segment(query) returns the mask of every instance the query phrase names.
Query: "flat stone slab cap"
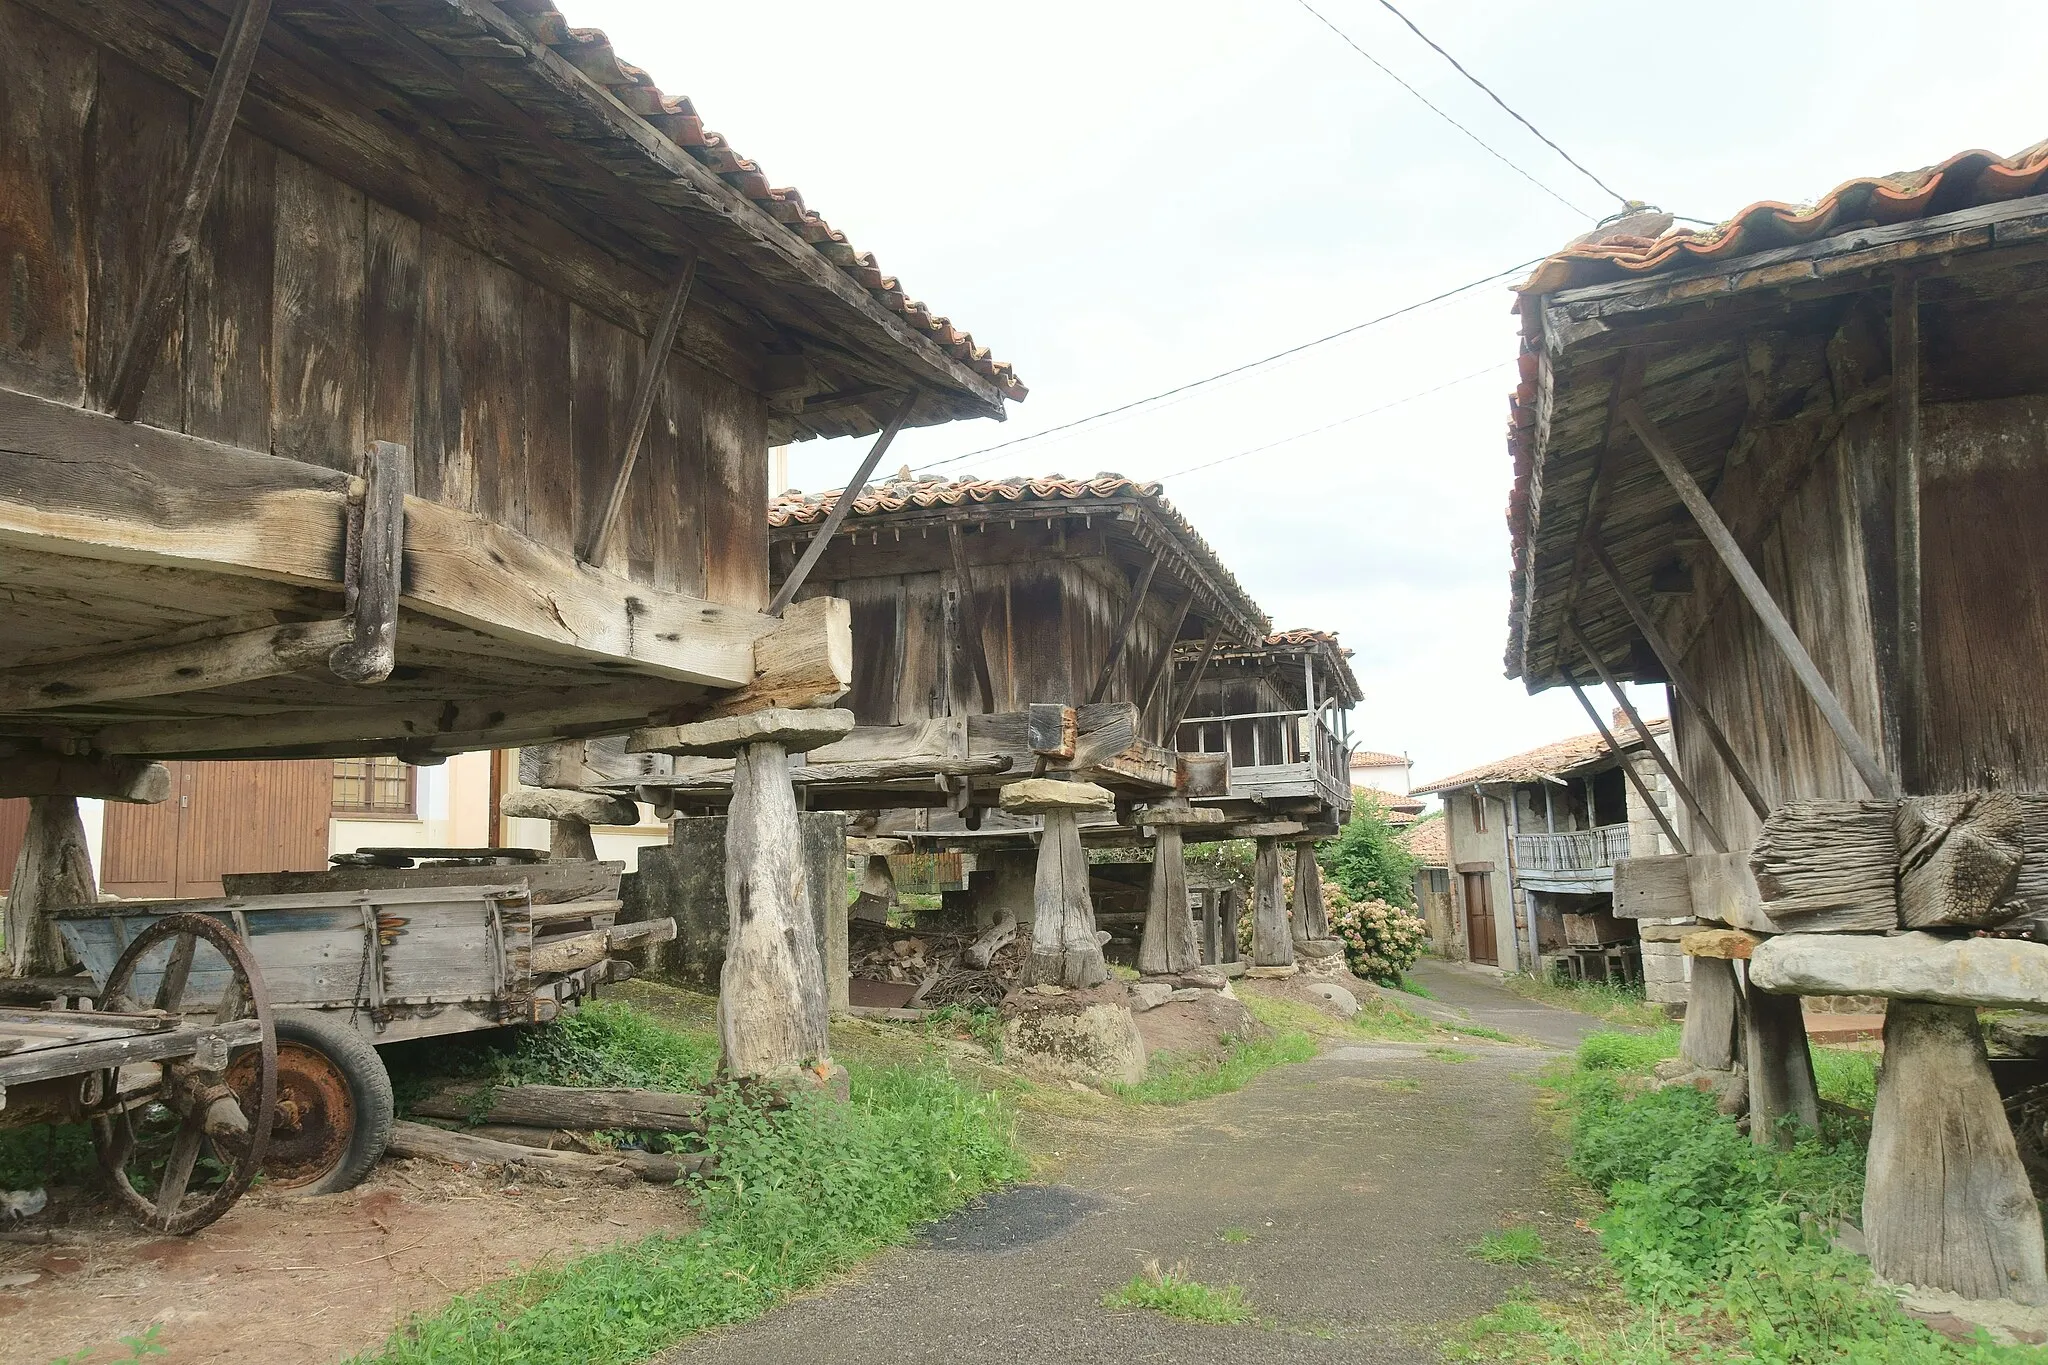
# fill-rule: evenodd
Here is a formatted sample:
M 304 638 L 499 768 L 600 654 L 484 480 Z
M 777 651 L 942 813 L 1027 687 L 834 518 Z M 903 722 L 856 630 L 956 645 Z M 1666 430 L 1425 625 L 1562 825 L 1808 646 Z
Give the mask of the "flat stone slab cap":
M 506 794 L 502 803 L 502 813 L 507 817 L 558 820 L 593 825 L 636 825 L 640 822 L 637 804 L 627 798 L 569 790 L 522 788 Z
M 1147 807 L 1139 813 L 1138 822 L 1145 826 L 1178 826 L 1217 825 L 1227 823 L 1228 817 L 1225 812 L 1214 808 L 1194 807 L 1186 808 L 1164 807 Z
M 1849 934 L 1782 934 L 1758 944 L 1750 960 L 1750 981 L 1760 989 L 1779 994 L 1820 995 L 1864 995 L 1956 1005 L 2048 1010 L 2048 945 L 2022 940 L 1943 936 L 1925 931 L 1882 936 Z
M 1275 966 L 1266 966 L 1254 965 L 1247 968 L 1246 976 L 1253 979 L 1276 979 L 1290 977 L 1296 975 L 1299 969 L 1295 963 Z
M 846 842 L 847 851 L 850 856 L 880 857 L 908 855 L 913 849 L 909 839 L 886 837 L 849 837 Z
M 1030 778 L 1003 786 L 999 803 L 1005 812 L 1024 814 L 1043 813 L 1058 810 L 1087 811 L 1111 810 L 1115 803 L 1114 794 L 1109 789 L 1093 783 L 1065 781 L 1051 778 Z
M 1679 947 L 1684 954 L 1695 957 L 1718 958 L 1730 960 L 1747 960 L 1752 958 L 1755 948 L 1764 941 L 1761 937 L 1738 929 L 1694 929 L 1679 940 Z
M 629 750 L 721 757 L 733 756 L 749 745 L 775 742 L 791 752 L 807 752 L 846 737 L 855 726 L 854 712 L 844 709 L 800 709 L 770 708 L 751 713 L 635 732 L 628 744 Z
M 1306 828 L 1301 822 L 1287 821 L 1271 821 L 1240 824 L 1232 832 L 1235 838 L 1284 838 L 1303 834 Z

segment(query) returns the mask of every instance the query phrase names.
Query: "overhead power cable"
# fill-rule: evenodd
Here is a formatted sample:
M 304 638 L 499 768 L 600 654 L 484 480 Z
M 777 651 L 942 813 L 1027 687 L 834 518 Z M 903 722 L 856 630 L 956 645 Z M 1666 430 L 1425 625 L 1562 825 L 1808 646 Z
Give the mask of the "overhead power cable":
M 1406 15 L 1389 0 L 1379 0 L 1380 4 L 1397 18 L 1421 40 L 1440 55 L 1461 75 L 1574 168 L 1622 205 L 1625 210 L 1635 207 L 1633 201 L 1615 190 L 1517 111 L 1488 86 L 1468 70 L 1449 52 L 1425 33 Z
M 1515 361 L 1502 361 L 1402 398 L 1390 401 L 1312 429 L 1300 432 L 1230 455 L 1154 477 L 1153 482 L 1182 477 L 1265 452 L 1339 428 L 1514 366 Z
M 1592 218 L 1596 216 L 1563 196 L 1466 127 L 1375 57 L 1350 36 L 1305 0 L 1295 0 L 1299 5 L 1361 56 L 1394 81 L 1439 117 L 1518 175 L 1558 202 L 1584 217 Z
M 1034 432 L 921 466 L 915 471 L 920 474 L 1083 426 L 1277 362 L 1309 350 L 1377 326 L 1528 269 L 1544 258 L 1536 257 L 1306 342 L 1174 387 Z

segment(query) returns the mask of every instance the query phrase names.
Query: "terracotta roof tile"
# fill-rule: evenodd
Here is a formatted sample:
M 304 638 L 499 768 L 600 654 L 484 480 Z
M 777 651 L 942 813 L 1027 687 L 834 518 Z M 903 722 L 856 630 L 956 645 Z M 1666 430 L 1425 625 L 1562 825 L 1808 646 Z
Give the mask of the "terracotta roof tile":
M 1396 838 L 1418 865 L 1425 867 L 1448 867 L 1447 822 L 1440 817 L 1419 821 L 1399 833 Z
M 1411 761 L 1404 755 L 1381 751 L 1359 750 L 1352 754 L 1352 766 L 1382 767 L 1387 766 L 1412 766 Z
M 1412 788 L 1415 795 L 1425 795 L 1474 785 L 1540 781 L 1553 776 L 1561 777 L 1606 759 L 1608 753 L 1600 734 L 1592 733 L 1565 739 Z M 1626 748 L 1638 747 L 1640 739 L 1633 727 L 1624 725 L 1615 731 L 1615 739 Z M 1659 718 L 1647 722 L 1652 736 L 1669 734 L 1669 720 Z
M 1262 631 L 1270 629 L 1269 619 L 1183 515 L 1163 496 L 1160 483 L 1131 480 L 1117 473 L 1100 473 L 1090 478 L 1068 478 L 1060 474 L 999 479 L 922 479 L 904 476 L 864 486 L 855 497 L 846 522 L 907 511 L 930 510 L 972 504 L 1047 502 L 1081 503 L 1125 499 L 1139 500 L 1160 517 L 1176 540 L 1233 601 L 1247 623 Z M 845 490 L 839 489 L 813 494 L 790 489 L 771 498 L 767 515 L 771 529 L 823 522 Z
M 786 224 L 885 307 L 996 386 L 1009 399 L 1020 402 L 1029 392 L 1009 363 L 996 360 L 968 334 L 908 296 L 894 277 L 883 274 L 873 254 L 858 252 L 792 189 L 774 187 L 761 167 L 738 153 L 720 134 L 706 130 L 689 97 L 666 95 L 643 69 L 620 60 L 603 30 L 570 27 L 551 0 L 503 0 L 501 7 L 538 40 L 609 91 L 615 99 L 772 216 Z

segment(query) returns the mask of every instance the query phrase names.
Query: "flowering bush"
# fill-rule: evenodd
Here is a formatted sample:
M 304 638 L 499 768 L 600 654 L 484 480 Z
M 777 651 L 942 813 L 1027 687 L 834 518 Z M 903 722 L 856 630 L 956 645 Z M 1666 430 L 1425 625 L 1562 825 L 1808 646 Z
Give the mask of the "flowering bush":
M 1330 906 L 1331 931 L 1343 944 L 1348 965 L 1355 976 L 1387 986 L 1396 986 L 1423 951 L 1427 934 L 1423 920 L 1382 900 L 1371 899 Z

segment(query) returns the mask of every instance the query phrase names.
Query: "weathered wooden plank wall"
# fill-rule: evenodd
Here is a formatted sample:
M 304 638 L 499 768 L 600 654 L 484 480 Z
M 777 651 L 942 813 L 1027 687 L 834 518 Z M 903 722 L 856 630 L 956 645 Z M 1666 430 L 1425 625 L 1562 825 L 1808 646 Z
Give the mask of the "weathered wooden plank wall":
M 240 128 L 232 138 L 185 295 L 144 399 L 141 421 L 332 468 L 351 468 L 367 439 L 401 440 L 413 448 L 415 494 L 479 513 L 553 547 L 569 550 L 607 491 L 622 448 L 624 413 L 641 370 L 643 338 L 489 255 Z M 187 95 L 12 0 L 0 4 L 0 385 L 79 406 L 91 402 L 107 383 L 182 161 L 194 102 Z M 766 603 L 766 408 L 759 394 L 680 355 L 672 358 L 608 564 L 648 583 L 751 609 Z

